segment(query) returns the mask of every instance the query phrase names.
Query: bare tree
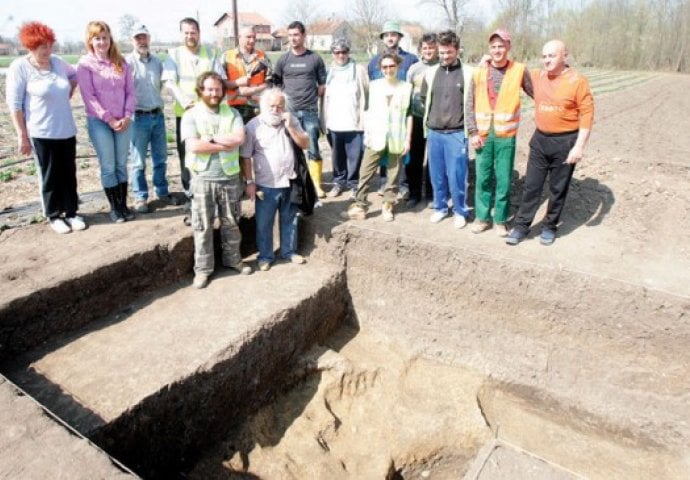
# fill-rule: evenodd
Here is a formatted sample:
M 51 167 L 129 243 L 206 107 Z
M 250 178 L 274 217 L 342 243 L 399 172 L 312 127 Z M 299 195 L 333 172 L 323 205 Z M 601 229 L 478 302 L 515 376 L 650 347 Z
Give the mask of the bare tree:
M 320 4 L 319 4 L 314 0 L 295 0 L 286 4 L 281 17 L 285 25 L 287 25 L 294 21 L 300 21 L 306 26 L 312 23 L 321 16 Z
M 135 26 L 139 21 L 138 17 L 131 14 L 125 14 L 118 18 L 118 22 L 120 38 L 125 40 L 130 38 Z
M 380 0 L 355 0 L 351 8 L 350 20 L 354 28 L 355 42 L 370 55 L 374 52 L 374 48 L 378 41 L 381 27 L 389 15 L 388 7 Z
M 426 6 L 431 6 L 437 10 L 443 12 L 444 20 L 449 28 L 455 32 L 461 37 L 464 31 L 466 15 L 465 9 L 470 0 L 420 0 L 417 4 L 421 7 Z

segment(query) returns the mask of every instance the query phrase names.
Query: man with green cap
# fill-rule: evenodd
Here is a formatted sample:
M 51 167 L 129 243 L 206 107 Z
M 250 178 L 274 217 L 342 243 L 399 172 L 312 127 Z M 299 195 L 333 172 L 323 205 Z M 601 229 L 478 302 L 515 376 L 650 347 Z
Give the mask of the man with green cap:
M 371 81 L 385 77 L 379 68 L 380 58 L 383 53 L 394 53 L 403 59 L 398 70 L 398 79 L 402 81 L 406 80 L 407 71 L 411 65 L 419 61 L 417 56 L 402 49 L 398 44 L 404 35 L 401 29 L 398 21 L 386 21 L 383 26 L 380 38 L 386 47 L 371 59 L 368 66 L 368 74 Z

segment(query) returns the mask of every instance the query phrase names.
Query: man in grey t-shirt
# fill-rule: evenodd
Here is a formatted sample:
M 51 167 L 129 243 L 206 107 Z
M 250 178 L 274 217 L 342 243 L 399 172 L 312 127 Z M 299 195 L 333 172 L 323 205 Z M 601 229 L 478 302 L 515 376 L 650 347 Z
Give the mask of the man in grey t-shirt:
M 310 174 L 315 185 L 317 194 L 321 198 L 326 197 L 321 187 L 322 159 L 318 145 L 318 141 L 320 133 L 319 110 L 319 98 L 323 96 L 325 91 L 326 75 L 325 63 L 319 55 L 306 48 L 305 43 L 306 39 L 305 28 L 301 22 L 295 21 L 288 26 L 288 36 L 290 44 L 290 50 L 279 58 L 274 69 L 273 78 L 274 85 L 282 87 L 291 101 L 290 109 L 309 136 L 309 147 L 307 152 Z

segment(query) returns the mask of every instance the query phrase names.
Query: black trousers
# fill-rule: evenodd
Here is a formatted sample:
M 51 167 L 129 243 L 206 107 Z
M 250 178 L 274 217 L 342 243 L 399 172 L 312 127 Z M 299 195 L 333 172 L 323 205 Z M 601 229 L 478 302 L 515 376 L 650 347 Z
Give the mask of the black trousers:
M 180 129 L 181 127 L 181 117 L 176 117 L 176 145 L 180 163 L 181 181 L 185 193 L 189 194 L 190 190 L 190 178 L 191 178 L 189 170 L 185 166 L 185 144 L 183 140 L 182 142 Z
M 544 185 L 547 175 L 549 179 L 549 196 L 546 214 L 542 222 L 542 229 L 556 230 L 564 206 L 575 164 L 565 164 L 568 155 L 575 143 L 578 135 L 578 131 L 561 134 L 546 134 L 537 130 L 530 141 L 530 150 L 522 195 L 522 200 L 514 222 L 514 228 L 523 232 L 528 232 L 539 206 Z
M 422 188 L 424 176 L 424 170 L 423 165 L 426 146 L 426 140 L 424 137 L 423 122 L 423 118 L 419 117 L 413 116 L 413 126 L 411 142 L 410 156 L 410 160 L 405 167 L 405 172 L 411 199 L 421 201 L 422 197 Z
M 68 217 L 73 217 L 78 210 L 78 202 L 76 168 L 76 136 L 66 139 L 52 139 L 32 138 L 33 149 L 39 170 L 39 178 L 41 190 L 41 197 L 44 215 L 48 218 L 54 218 L 63 213 Z

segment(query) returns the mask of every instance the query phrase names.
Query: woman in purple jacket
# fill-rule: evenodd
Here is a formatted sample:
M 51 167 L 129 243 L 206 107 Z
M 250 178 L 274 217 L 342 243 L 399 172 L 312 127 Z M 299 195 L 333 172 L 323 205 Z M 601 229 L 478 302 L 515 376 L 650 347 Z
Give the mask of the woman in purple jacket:
M 89 135 L 97 154 L 101 171 L 101 182 L 111 207 L 110 217 L 113 222 L 120 223 L 135 217 L 126 205 L 127 193 L 127 159 L 132 130 L 130 126 L 134 112 L 135 102 L 132 72 L 112 39 L 111 30 L 104 21 L 92 21 L 87 24 L 85 42 L 88 53 L 80 59 L 77 69 L 77 79 L 87 115 L 87 126 Z

